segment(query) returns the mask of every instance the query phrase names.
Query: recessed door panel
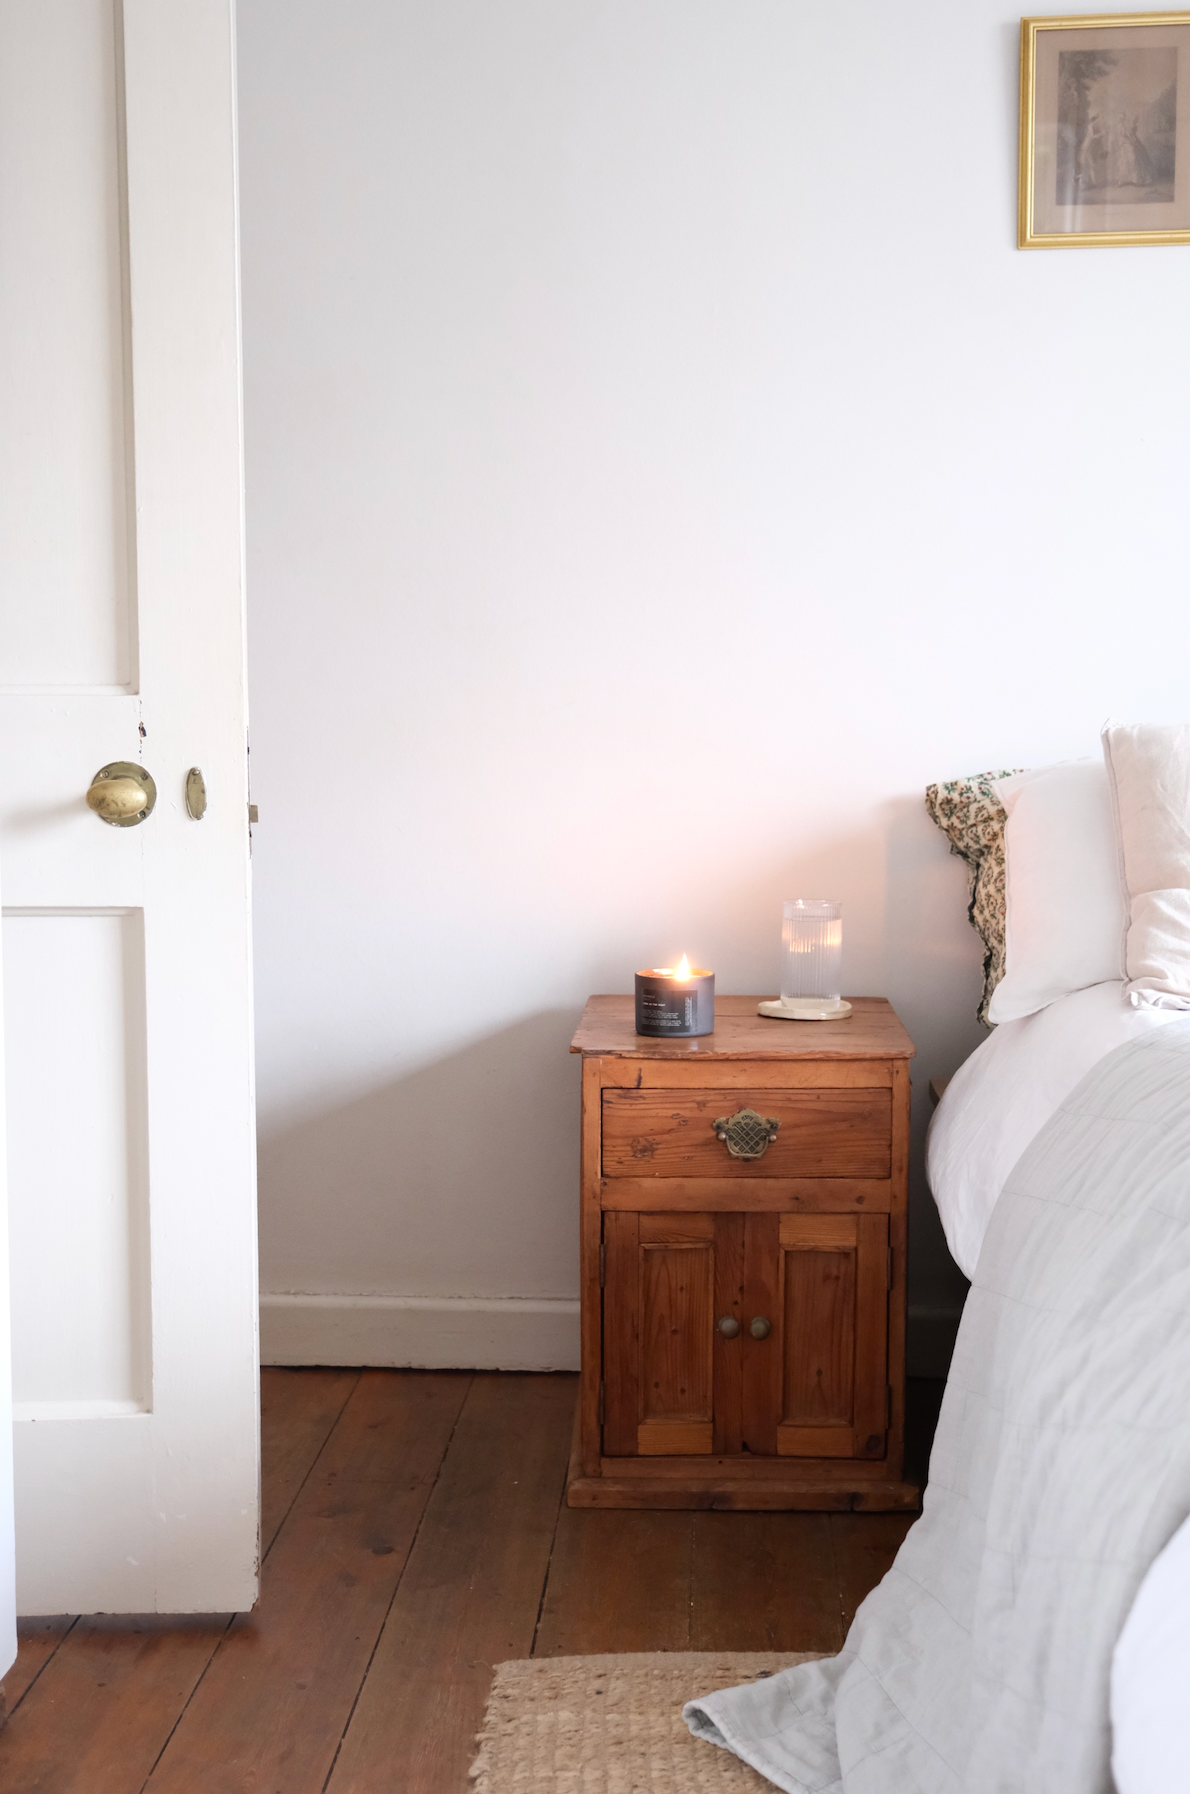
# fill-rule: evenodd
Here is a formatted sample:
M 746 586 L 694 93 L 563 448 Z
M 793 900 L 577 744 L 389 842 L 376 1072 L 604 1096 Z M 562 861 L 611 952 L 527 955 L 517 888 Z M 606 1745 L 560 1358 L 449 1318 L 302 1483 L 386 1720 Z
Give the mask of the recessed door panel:
M 887 1217 L 883 1215 L 787 1215 L 780 1217 L 782 1372 L 776 1447 L 781 1455 L 817 1457 L 877 1457 L 884 1452 L 887 1422 Z
M 7 597 L 0 641 L 0 686 L 12 689 L 128 689 L 134 682 L 130 408 L 127 371 L 128 315 L 122 167 L 121 74 L 115 0 L 7 0 L 0 10 L 0 376 L 6 420 L 0 435 L 0 555 Z
M 849 1248 L 797 1250 L 786 1255 L 784 1283 L 784 1375 L 782 1423 L 802 1426 L 852 1426 L 854 1410 L 855 1288 L 855 1244 Z
M 710 1438 L 702 1442 L 702 1429 L 710 1430 L 712 1420 L 713 1250 L 711 1243 L 673 1244 L 659 1242 L 642 1245 L 643 1322 L 640 1433 L 640 1449 L 673 1449 L 664 1444 L 666 1430 L 682 1424 L 686 1438 L 700 1442 L 684 1449 L 710 1450 Z
M 695 1455 L 711 1452 L 713 1444 L 713 1364 L 715 1272 L 715 1218 L 709 1215 L 610 1214 L 605 1217 L 607 1293 L 605 1303 L 605 1449 L 609 1455 Z
M 17 913 L 4 917 L 5 1006 L 14 1404 L 18 1418 L 67 1418 L 142 1412 L 151 1406 L 149 1267 L 146 1175 L 143 928 L 140 913 Z

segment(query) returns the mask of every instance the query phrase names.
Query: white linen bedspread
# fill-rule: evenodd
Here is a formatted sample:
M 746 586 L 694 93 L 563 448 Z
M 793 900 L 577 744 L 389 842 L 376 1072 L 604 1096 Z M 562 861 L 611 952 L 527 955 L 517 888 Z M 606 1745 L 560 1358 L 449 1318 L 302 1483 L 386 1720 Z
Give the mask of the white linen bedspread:
M 968 1278 L 973 1275 L 990 1215 L 1008 1176 L 1031 1139 L 1096 1062 L 1123 1042 L 1178 1019 L 1179 1011 L 1129 1005 L 1121 979 L 1075 991 L 1034 1014 L 1001 1024 L 965 1061 L 951 1079 L 931 1122 L 927 1141 L 926 1174 L 953 1257 Z
M 924 1508 L 887 1576 L 860 1606 L 841 1655 L 784 1672 L 770 1680 L 691 1701 L 684 1711 L 694 1734 L 731 1749 L 791 1794 L 1109 1794 L 1109 1679 L 1113 1648 L 1145 1571 L 1190 1512 L 1190 1025 L 1182 1021 L 1119 1047 L 1091 1070 L 1028 1147 L 995 1206 L 967 1301 L 936 1435 Z

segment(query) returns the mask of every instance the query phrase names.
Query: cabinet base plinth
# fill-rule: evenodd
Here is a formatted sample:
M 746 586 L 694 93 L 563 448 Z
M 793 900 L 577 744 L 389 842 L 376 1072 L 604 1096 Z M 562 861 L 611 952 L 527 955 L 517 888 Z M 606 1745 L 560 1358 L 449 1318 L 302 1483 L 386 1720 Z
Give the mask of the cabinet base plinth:
M 580 1458 L 578 1416 L 567 1478 L 567 1505 L 573 1508 L 751 1511 L 917 1512 L 922 1492 L 917 1484 L 893 1474 L 890 1467 L 860 1461 L 850 1465 L 838 1460 L 812 1463 L 759 1457 L 743 1464 L 739 1459 L 642 1458 L 631 1460 L 603 1459 L 600 1475 L 585 1473 Z
M 849 1512 L 918 1511 L 921 1491 L 913 1482 L 868 1482 L 852 1487 L 793 1481 L 727 1479 L 682 1483 L 669 1479 L 606 1476 L 590 1477 L 579 1474 L 567 1483 L 567 1505 L 574 1508 L 683 1509 L 718 1511 L 822 1511 Z

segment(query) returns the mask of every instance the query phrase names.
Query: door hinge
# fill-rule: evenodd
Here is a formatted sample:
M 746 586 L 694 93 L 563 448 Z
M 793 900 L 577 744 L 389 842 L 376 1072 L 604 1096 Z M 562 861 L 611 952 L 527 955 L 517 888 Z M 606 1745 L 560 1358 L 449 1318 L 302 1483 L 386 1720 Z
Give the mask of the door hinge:
M 887 1386 L 886 1391 L 886 1426 L 891 1428 L 893 1411 L 893 1392 L 891 1386 Z
M 886 1281 L 886 1289 L 891 1291 L 893 1284 L 893 1249 L 890 1245 L 887 1254 Z
M 607 1249 L 606 1242 L 602 1242 L 599 1247 L 599 1287 L 604 1289 L 606 1282 L 606 1271 Z
M 600 1427 L 604 1426 L 605 1418 L 605 1385 L 602 1380 L 599 1384 L 597 1408 L 597 1420 Z

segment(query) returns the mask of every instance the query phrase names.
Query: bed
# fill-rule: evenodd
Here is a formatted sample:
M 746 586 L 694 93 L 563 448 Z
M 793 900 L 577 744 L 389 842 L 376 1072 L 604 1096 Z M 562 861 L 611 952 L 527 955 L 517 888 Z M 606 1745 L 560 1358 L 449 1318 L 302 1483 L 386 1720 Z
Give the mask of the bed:
M 995 1031 L 952 1078 L 931 1124 L 926 1171 L 954 1257 L 972 1281 L 942 1409 L 922 1512 L 888 1575 L 860 1607 L 842 1653 L 759 1683 L 690 1701 L 684 1711 L 694 1734 L 737 1754 L 790 1794 L 1171 1794 L 1189 1784 L 1180 1725 L 1190 1648 L 1190 731 L 1141 726 L 1105 732 L 1104 757 L 1028 774 L 985 775 L 973 808 L 959 792 L 950 835 L 974 850 L 970 911 L 986 943 L 983 1013 Z M 1000 930 L 996 939 L 996 830 L 985 821 L 1000 809 Z

